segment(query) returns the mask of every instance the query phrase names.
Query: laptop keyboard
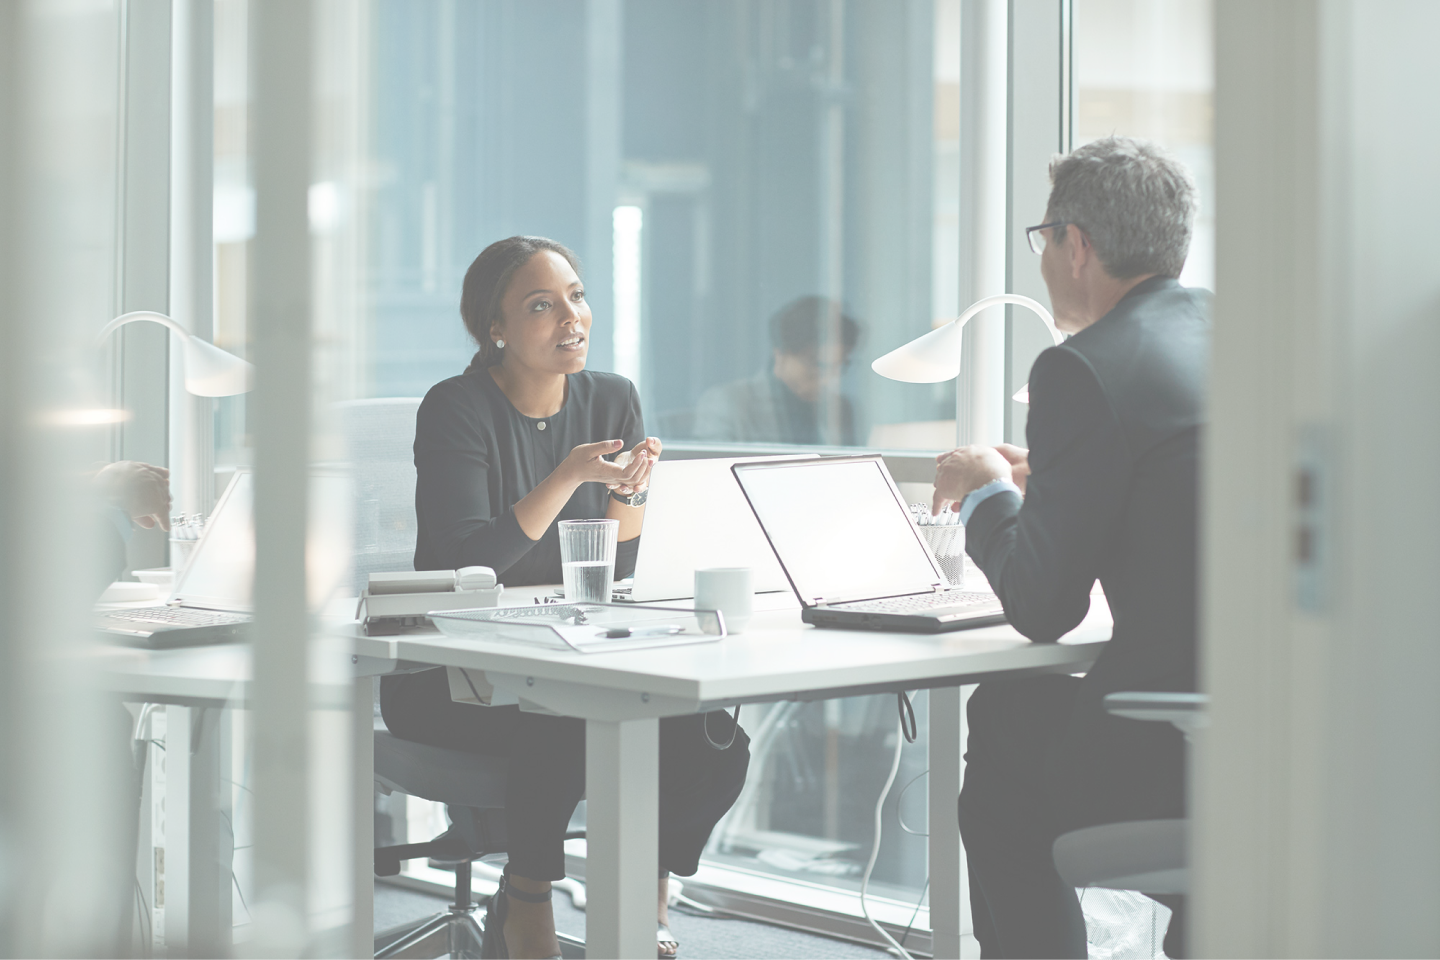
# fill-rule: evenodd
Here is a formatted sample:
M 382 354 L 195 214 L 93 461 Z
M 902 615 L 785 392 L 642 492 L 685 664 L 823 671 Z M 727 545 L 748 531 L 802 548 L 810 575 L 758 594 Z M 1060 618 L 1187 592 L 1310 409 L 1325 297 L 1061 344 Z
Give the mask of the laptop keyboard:
M 934 609 L 960 607 L 990 602 L 996 599 L 994 594 L 976 592 L 947 591 L 936 593 L 924 594 L 827 605 L 829 609 L 836 610 L 891 614 L 908 614 L 928 612 Z
M 136 623 L 183 627 L 213 626 L 246 623 L 251 620 L 251 615 L 175 607 L 156 607 L 109 611 L 105 615 L 106 619 Z

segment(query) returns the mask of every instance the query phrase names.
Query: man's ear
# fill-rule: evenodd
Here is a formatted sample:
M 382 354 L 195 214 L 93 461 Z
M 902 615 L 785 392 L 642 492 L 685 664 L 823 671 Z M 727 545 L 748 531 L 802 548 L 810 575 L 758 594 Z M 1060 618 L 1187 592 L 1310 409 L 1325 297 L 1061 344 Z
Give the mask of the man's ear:
M 1068 251 L 1073 279 L 1079 279 L 1085 266 L 1095 255 L 1090 239 L 1079 227 L 1073 224 L 1068 224 L 1066 228 L 1069 232 L 1068 238 Z

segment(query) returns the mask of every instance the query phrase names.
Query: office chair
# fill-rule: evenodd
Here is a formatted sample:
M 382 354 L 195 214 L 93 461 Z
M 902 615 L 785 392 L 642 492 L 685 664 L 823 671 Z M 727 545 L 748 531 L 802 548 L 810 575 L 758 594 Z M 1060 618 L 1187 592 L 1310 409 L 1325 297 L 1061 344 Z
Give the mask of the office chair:
M 389 733 L 377 718 L 375 732 L 375 784 L 384 794 L 399 792 L 446 804 L 453 826 L 431 841 L 379 847 L 374 850 L 374 867 L 377 877 L 398 875 L 402 861 L 422 857 L 455 865 L 454 899 L 447 910 L 376 938 L 376 958 L 396 957 L 445 930 L 449 957 L 480 957 L 483 928 L 475 916 L 476 906 L 471 897 L 471 864 L 485 855 L 505 851 L 504 808 L 508 761 L 402 740 Z
M 416 474 L 413 459 L 416 413 L 421 402 L 420 398 L 384 398 L 341 402 L 335 406 L 346 441 L 355 484 L 354 535 L 356 594 L 367 585 L 370 572 L 411 571 L 418 529 L 414 505 Z
M 398 792 L 446 804 L 452 827 L 431 841 L 376 848 L 374 866 L 376 876 L 396 876 L 402 861 L 422 857 L 455 867 L 454 899 L 447 911 L 383 934 L 376 942 L 376 957 L 396 957 L 444 931 L 450 957 L 479 957 L 483 930 L 471 898 L 472 864 L 482 857 L 506 851 L 504 817 L 507 761 L 406 741 L 391 735 L 377 716 L 375 732 L 375 783 L 382 793 Z M 414 505 L 416 477 L 412 454 L 419 398 L 384 398 L 343 402 L 336 405 L 355 482 L 355 571 L 357 592 L 367 584 L 370 572 L 412 570 L 418 528 Z M 577 943 L 561 938 L 573 954 Z
M 1135 891 L 1159 896 L 1188 894 L 1188 819 L 1164 819 L 1104 824 L 1068 832 L 1055 840 L 1052 851 L 1056 868 L 1067 884 L 1076 888 L 1095 887 Z M 1170 722 L 1185 734 L 1187 742 L 1204 723 L 1208 696 L 1196 693 L 1144 692 L 1116 692 L 1104 697 L 1105 710 L 1113 715 L 1139 720 Z

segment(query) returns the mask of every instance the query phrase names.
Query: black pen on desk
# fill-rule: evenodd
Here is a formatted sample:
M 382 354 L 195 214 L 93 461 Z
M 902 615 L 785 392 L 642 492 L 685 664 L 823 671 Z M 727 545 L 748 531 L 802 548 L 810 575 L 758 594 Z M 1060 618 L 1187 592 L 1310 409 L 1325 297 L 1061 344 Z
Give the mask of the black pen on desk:
M 634 628 L 626 627 L 612 627 L 602 631 L 605 637 L 614 639 L 625 638 L 671 636 L 679 634 L 684 630 L 681 626 L 672 624 L 659 626 Z

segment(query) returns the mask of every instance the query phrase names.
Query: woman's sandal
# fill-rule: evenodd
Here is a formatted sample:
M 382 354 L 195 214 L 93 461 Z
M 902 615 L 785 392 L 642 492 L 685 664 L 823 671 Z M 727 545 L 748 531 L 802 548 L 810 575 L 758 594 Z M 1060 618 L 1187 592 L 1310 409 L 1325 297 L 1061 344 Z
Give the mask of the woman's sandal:
M 502 874 L 496 894 L 492 896 L 487 905 L 481 952 L 482 960 L 509 960 L 509 951 L 504 936 L 504 925 L 508 912 L 508 899 L 512 897 L 520 901 L 537 904 L 551 902 L 553 891 L 537 894 L 518 889 L 508 884 L 508 871 Z M 547 960 L 562 960 L 557 956 Z
M 671 960 L 678 956 L 679 943 L 666 923 L 658 923 L 657 936 L 657 960 Z M 658 947 L 667 946 L 673 948 L 673 952 L 668 953 Z

